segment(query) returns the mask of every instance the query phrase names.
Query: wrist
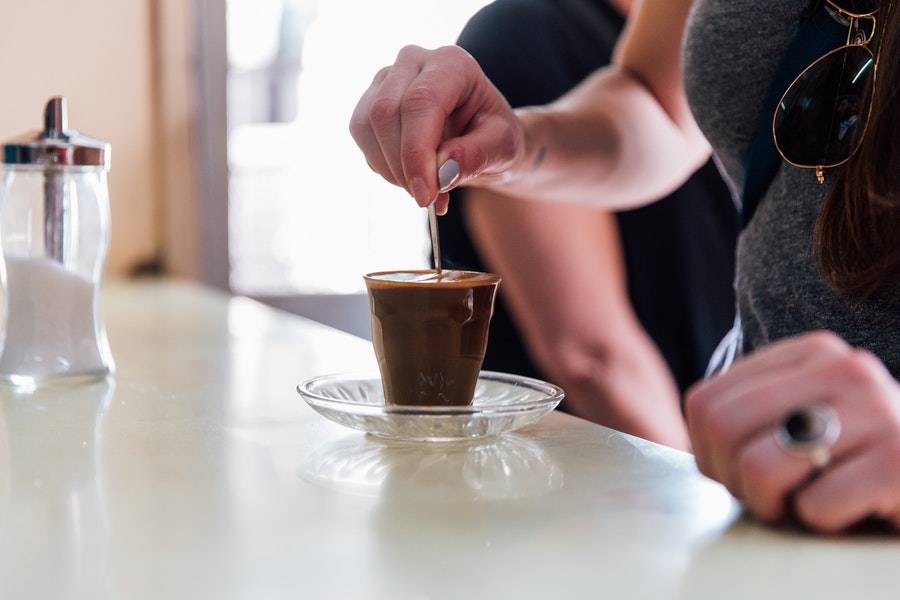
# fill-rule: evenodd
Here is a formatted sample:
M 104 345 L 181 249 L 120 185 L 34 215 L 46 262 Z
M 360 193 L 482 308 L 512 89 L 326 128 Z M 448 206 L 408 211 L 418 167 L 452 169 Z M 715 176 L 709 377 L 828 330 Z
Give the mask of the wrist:
M 538 172 L 544 163 L 547 155 L 547 147 L 543 133 L 546 126 L 546 111 L 538 107 L 526 107 L 514 109 L 523 129 L 523 157 L 517 161 L 517 166 L 507 172 L 503 182 L 505 184 L 515 183 L 526 179 Z

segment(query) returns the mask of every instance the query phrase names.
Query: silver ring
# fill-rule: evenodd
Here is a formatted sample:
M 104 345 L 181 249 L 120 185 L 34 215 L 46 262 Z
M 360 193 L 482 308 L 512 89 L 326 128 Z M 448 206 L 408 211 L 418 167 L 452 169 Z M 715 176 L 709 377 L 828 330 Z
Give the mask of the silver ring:
M 781 448 L 792 454 L 805 456 L 809 458 L 815 468 L 822 469 L 831 461 L 831 449 L 840 435 L 841 425 L 837 412 L 825 403 L 792 410 L 779 423 L 775 432 L 776 440 Z

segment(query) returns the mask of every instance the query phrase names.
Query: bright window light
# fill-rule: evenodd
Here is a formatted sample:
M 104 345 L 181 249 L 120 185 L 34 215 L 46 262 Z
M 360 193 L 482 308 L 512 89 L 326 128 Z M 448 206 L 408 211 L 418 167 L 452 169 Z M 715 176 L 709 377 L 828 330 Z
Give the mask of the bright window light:
M 281 295 L 363 292 L 362 274 L 381 269 L 425 267 L 429 250 L 425 213 L 406 194 L 370 172 L 347 129 L 354 106 L 378 69 L 392 62 L 400 47 L 411 43 L 431 47 L 453 43 L 467 19 L 489 0 L 227 0 L 229 80 L 228 84 L 231 287 L 235 292 L 254 295 Z

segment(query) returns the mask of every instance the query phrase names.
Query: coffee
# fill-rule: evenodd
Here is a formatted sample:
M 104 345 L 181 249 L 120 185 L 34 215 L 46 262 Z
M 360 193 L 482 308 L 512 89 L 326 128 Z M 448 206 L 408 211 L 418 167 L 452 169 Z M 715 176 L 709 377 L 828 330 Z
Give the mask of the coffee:
M 372 273 L 365 276 L 370 304 L 373 344 L 382 379 L 386 403 L 396 405 L 433 406 L 464 406 L 472 403 L 475 388 L 487 345 L 488 330 L 500 277 L 487 273 L 447 270 L 410 270 Z

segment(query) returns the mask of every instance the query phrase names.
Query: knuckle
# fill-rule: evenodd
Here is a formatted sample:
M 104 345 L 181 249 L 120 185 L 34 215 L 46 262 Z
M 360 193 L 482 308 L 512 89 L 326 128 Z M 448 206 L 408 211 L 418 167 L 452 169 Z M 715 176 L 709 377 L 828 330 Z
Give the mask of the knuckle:
M 373 100 L 368 113 L 368 121 L 375 126 L 381 126 L 398 121 L 400 108 L 398 102 L 392 98 L 388 97 L 380 97 Z
M 846 353 L 848 346 L 841 337 L 830 331 L 821 330 L 812 332 L 807 335 L 807 341 L 812 345 L 812 349 L 823 355 L 828 355 L 839 356 Z
M 884 368 L 881 362 L 872 354 L 864 350 L 858 349 L 853 349 L 845 358 L 843 362 L 844 371 L 845 376 L 852 381 L 861 384 L 871 382 L 880 379 L 884 372 Z
M 894 386 L 894 380 L 884 365 L 876 356 L 865 350 L 853 348 L 836 358 L 824 367 L 830 375 L 842 381 L 848 390 L 855 390 L 873 402 L 882 404 L 888 407 L 897 402 L 897 393 L 891 395 L 890 391 Z
M 415 84 L 408 89 L 402 98 L 400 108 L 401 112 L 405 113 L 409 112 L 414 113 L 429 110 L 438 104 L 436 95 L 430 87 L 424 84 Z
M 369 126 L 369 120 L 365 116 L 355 113 L 351 117 L 349 124 L 349 131 L 354 140 L 359 141 L 367 134 L 370 129 Z
M 695 424 L 703 428 L 703 435 L 713 447 L 722 451 L 726 448 L 733 442 L 734 434 L 734 430 L 733 421 L 730 417 L 730 411 L 724 410 L 700 409 L 695 415 L 696 420 Z
M 474 58 L 469 53 L 459 46 L 455 45 L 446 45 L 440 47 L 435 50 L 436 55 L 443 60 L 463 61 L 464 62 L 474 61 Z
M 423 54 L 424 50 L 422 47 L 412 44 L 408 44 L 401 47 L 397 55 L 397 62 L 408 60 L 417 60 Z

